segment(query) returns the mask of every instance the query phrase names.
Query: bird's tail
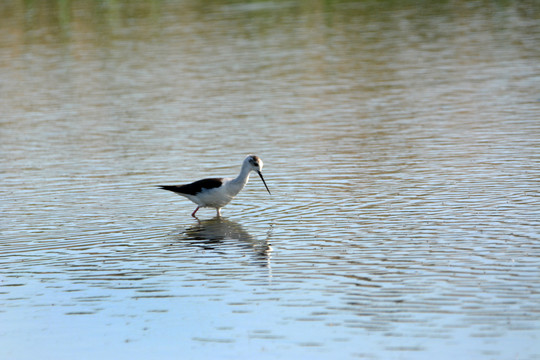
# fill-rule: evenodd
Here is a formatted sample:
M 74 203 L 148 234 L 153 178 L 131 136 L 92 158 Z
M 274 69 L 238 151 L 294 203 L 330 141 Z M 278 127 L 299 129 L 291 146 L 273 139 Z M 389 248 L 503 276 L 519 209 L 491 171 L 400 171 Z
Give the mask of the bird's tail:
M 179 192 L 179 190 L 180 186 L 172 185 L 159 185 L 158 188 L 174 192 Z

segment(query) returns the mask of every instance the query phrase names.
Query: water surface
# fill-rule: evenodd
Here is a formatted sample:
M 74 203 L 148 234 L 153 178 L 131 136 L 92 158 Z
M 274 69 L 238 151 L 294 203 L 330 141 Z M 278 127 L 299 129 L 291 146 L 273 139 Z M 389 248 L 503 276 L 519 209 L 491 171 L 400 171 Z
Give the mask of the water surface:
M 351 2 L 276 1 L 272 2 L 200 1 L 94 2 L 37 2 L 8 1 L 0 5 L 1 198 L 0 271 L 0 358 L 18 359 L 52 358 L 59 359 L 233 358 L 486 359 L 538 359 L 540 355 L 539 187 L 540 183 L 540 9 L 535 2 L 458 2 L 426 3 L 381 1 Z M 199 210 L 199 221 L 189 217 L 196 205 L 171 193 L 157 189 L 155 185 L 188 182 L 207 176 L 235 176 L 246 153 L 257 153 L 265 162 L 264 174 L 273 196 L 255 176 L 217 220 L 213 209 Z

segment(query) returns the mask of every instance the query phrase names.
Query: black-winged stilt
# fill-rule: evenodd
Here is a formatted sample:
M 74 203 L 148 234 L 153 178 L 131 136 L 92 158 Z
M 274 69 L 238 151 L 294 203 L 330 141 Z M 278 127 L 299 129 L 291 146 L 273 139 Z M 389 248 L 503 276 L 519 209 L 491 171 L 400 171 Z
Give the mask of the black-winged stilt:
M 251 170 L 257 172 L 264 184 L 269 194 L 271 194 L 262 175 L 263 162 L 258 156 L 252 155 L 248 155 L 243 162 L 240 174 L 235 178 L 208 178 L 196 181 L 192 183 L 183 185 L 172 185 L 158 186 L 162 189 L 169 190 L 187 198 L 198 205 L 192 214 L 193 218 L 200 207 L 212 207 L 217 209 L 217 216 L 221 216 L 221 208 L 230 202 L 244 187 L 247 184 Z

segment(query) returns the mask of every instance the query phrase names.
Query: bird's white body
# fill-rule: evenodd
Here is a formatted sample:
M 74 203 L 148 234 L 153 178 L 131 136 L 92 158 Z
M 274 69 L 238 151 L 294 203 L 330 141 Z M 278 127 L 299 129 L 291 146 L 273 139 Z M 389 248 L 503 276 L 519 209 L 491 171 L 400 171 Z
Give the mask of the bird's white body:
M 235 178 L 212 178 L 200 180 L 190 184 L 178 186 L 161 186 L 163 189 L 172 191 L 187 198 L 198 205 L 198 206 L 192 214 L 195 218 L 195 214 L 200 207 L 211 207 L 216 208 L 218 217 L 221 215 L 221 208 L 228 204 L 244 187 L 248 182 L 251 171 L 256 171 L 260 176 L 268 192 L 270 193 L 261 173 L 263 163 L 261 159 L 254 155 L 249 155 L 244 160 L 239 175 Z
M 236 179 L 224 178 L 221 186 L 217 188 L 207 189 L 203 191 L 196 195 L 184 194 L 180 194 L 193 202 L 201 207 L 208 207 L 221 208 L 228 204 L 243 188 L 247 182 L 247 181 L 239 185 L 232 181 Z

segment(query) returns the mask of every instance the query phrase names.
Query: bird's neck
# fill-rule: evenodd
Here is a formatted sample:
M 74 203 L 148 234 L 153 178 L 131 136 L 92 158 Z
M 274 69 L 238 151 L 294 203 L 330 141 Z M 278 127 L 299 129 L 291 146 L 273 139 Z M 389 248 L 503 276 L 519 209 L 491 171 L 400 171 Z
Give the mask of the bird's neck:
M 236 178 L 231 181 L 231 185 L 236 186 L 237 186 L 241 189 L 247 184 L 251 170 L 250 166 L 248 164 L 244 163 L 239 174 Z

